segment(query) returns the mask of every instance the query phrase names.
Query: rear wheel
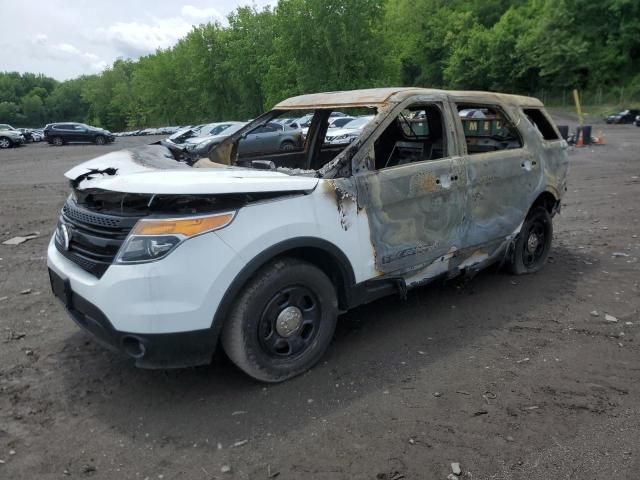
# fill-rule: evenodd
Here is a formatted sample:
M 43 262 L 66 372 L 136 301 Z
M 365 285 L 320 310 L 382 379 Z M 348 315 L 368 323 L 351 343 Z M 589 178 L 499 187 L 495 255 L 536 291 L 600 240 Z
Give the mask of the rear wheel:
M 532 273 L 539 271 L 545 265 L 551 246 L 553 233 L 552 220 L 548 211 L 543 207 L 536 207 L 530 211 L 519 235 L 516 241 L 514 250 L 509 261 L 509 268 L 511 272 L 518 275 Z
M 12 142 L 9 138 L 5 137 L 0 137 L 0 149 L 4 149 L 9 148 L 12 146 Z
M 63 139 L 61 137 L 57 136 L 55 137 L 53 137 L 51 143 L 56 146 L 62 146 L 64 143 Z
M 309 263 L 292 258 L 282 258 L 269 263 L 257 272 L 239 295 L 223 328 L 221 339 L 224 350 L 232 361 L 247 374 L 258 380 L 266 382 L 280 382 L 305 372 L 319 361 L 332 339 L 337 319 L 337 301 L 335 289 L 331 281 L 320 269 Z
M 106 142 L 105 136 L 99 135 L 95 137 L 95 144 L 98 145 L 104 145 Z

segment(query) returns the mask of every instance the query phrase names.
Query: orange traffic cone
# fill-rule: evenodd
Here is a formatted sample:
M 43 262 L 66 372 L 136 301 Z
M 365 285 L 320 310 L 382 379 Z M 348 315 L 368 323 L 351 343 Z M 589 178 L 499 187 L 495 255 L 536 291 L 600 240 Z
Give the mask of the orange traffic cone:
M 597 145 L 605 145 L 604 136 L 602 130 L 599 130 L 594 143 Z
M 575 147 L 584 147 L 583 134 L 583 132 L 581 128 L 579 129 L 578 130 L 578 135 Z

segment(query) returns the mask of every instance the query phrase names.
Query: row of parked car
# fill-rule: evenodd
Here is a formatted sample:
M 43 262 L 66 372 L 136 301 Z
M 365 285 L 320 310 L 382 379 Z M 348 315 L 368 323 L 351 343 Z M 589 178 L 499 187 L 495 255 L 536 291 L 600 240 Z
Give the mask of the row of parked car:
M 278 118 L 248 133 L 238 144 L 238 151 L 239 155 L 250 154 L 268 151 L 291 151 L 302 148 L 313 116 L 309 114 L 298 118 Z M 229 121 L 190 126 L 179 130 L 161 142 L 167 146 L 181 149 L 192 157 L 206 157 L 214 147 L 245 126 L 248 122 Z M 350 116 L 340 112 L 332 112 L 325 138 L 325 144 L 348 144 L 357 137 L 373 116 Z
M 29 142 L 36 142 L 46 140 L 49 144 L 60 146 L 69 143 L 93 143 L 101 145 L 115 141 L 115 136 L 107 130 L 87 125 L 82 123 L 68 122 L 56 123 L 48 124 L 42 129 L 18 129 L 6 124 L 0 124 L 0 149 L 16 147 Z
M 40 129 L 15 128 L 8 124 L 0 124 L 0 148 L 3 149 L 14 147 L 30 142 L 38 142 L 44 140 L 44 132 Z

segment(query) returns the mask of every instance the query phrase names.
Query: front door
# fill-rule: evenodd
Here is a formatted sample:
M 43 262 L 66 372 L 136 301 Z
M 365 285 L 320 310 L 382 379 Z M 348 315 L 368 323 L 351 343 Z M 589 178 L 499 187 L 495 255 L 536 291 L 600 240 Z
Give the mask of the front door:
M 466 177 L 464 165 L 457 151 L 450 122 L 444 122 L 450 112 L 445 102 L 412 101 L 397 109 L 397 114 L 381 124 L 369 149 L 369 168 L 355 175 L 359 205 L 365 208 L 369 221 L 371 241 L 375 251 L 375 268 L 381 275 L 402 277 L 409 283 L 415 283 L 447 271 L 451 259 L 462 246 Z

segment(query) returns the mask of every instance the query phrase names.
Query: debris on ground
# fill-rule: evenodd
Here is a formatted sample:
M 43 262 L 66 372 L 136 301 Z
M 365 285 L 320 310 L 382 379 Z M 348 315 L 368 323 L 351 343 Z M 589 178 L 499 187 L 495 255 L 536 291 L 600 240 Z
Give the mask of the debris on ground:
M 28 288 L 29 289 L 25 289 L 19 292 L 22 295 L 26 295 L 31 293 L 32 291 L 32 289 Z
M 9 341 L 19 340 L 25 337 L 27 333 L 21 332 L 16 332 L 12 330 L 8 330 L 7 336 L 6 340 Z
M 605 314 L 605 321 L 614 323 L 618 322 L 618 319 L 615 317 L 611 315 L 607 314 Z
M 233 416 L 242 415 L 248 413 L 245 411 L 233 411 L 231 415 Z
M 3 245 L 19 245 L 29 240 L 37 238 L 40 236 L 40 232 L 34 232 L 21 236 L 17 236 L 2 242 Z
M 246 445 L 248 442 L 248 440 L 244 440 L 236 442 L 230 447 L 235 448 L 240 447 Z
M 457 475 L 457 476 L 461 475 L 462 471 L 461 470 L 460 463 L 456 462 L 452 463 L 451 462 L 451 467 L 453 474 Z
M 599 313 L 595 310 L 590 312 L 590 315 L 594 317 L 599 317 Z
M 271 469 L 271 465 L 268 465 L 267 468 L 267 474 L 268 478 L 274 478 L 280 475 L 280 472 L 276 470 L 272 471 Z
M 231 473 L 232 469 L 231 466 L 227 465 L 223 465 L 221 468 L 221 473 Z
M 530 361 L 530 359 L 531 358 L 527 357 L 525 358 L 524 358 L 515 362 L 518 364 L 523 363 Z
M 614 257 L 629 257 L 630 255 L 626 253 L 622 252 L 613 252 L 612 255 Z
M 87 473 L 85 474 L 96 472 L 96 467 L 92 465 L 88 464 L 87 464 L 82 467 L 82 469 L 83 473 Z
M 434 392 L 433 395 L 435 397 L 441 397 L 442 394 L 439 392 Z
M 4 297 L 0 297 L 0 302 L 7 300 L 9 297 L 7 296 L 2 296 Z

